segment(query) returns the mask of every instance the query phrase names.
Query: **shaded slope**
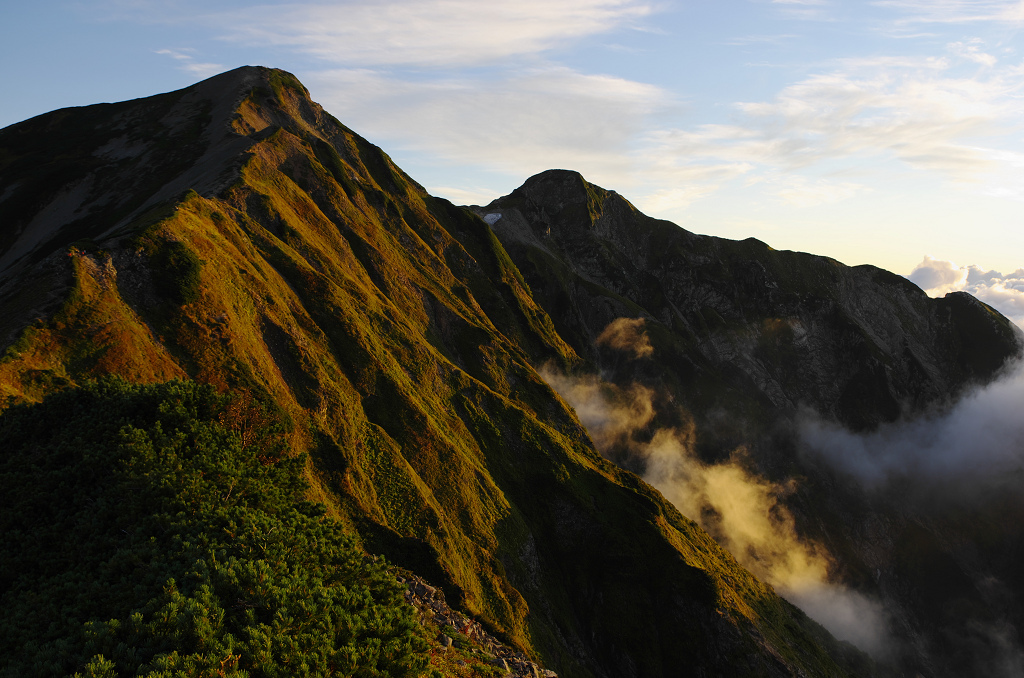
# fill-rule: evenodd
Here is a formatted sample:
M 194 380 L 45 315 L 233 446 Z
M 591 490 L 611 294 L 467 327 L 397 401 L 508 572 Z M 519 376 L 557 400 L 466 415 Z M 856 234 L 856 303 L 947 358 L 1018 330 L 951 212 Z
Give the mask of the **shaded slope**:
M 531 178 L 513 193 L 473 211 L 486 217 L 563 337 L 604 378 L 624 388 L 636 382 L 655 390 L 658 412 L 651 429 L 694 426 L 697 450 L 706 461 L 721 461 L 739 446 L 751 452 L 742 459 L 760 476 L 791 489 L 783 498 L 801 535 L 825 546 L 833 557 L 833 575 L 850 586 L 885 601 L 895 636 L 905 643 L 896 653 L 905 670 L 935 675 L 986 675 L 987 657 L 1018 647 L 1024 616 L 1018 577 L 1024 533 L 1009 516 L 1021 514 L 1020 496 L 993 495 L 981 508 L 950 501 L 949 493 L 940 492 L 941 513 L 919 505 L 907 486 L 896 487 L 891 498 L 861 491 L 855 480 L 797 454 L 796 416 L 803 409 L 854 430 L 870 430 L 881 423 L 941 410 L 972 387 L 988 382 L 1021 351 L 1021 332 L 996 311 L 963 292 L 933 300 L 904 278 L 871 266 L 848 267 L 828 258 L 773 249 L 758 240 L 733 241 L 693 234 L 673 224 L 646 217 L 619 195 L 588 183 L 576 172 L 552 170 Z M 610 323 L 618 317 L 643 318 L 654 359 L 641 358 L 595 341 Z M 643 474 L 646 462 L 629 452 L 611 453 L 617 461 Z
M 1019 331 L 1007 319 L 963 292 L 933 300 L 904 278 L 872 266 L 848 267 L 825 257 L 773 249 L 754 238 L 738 241 L 693 234 L 675 225 L 643 215 L 619 195 L 588 183 L 576 172 L 553 170 L 534 176 L 513 193 L 476 211 L 503 215 L 492 226 L 567 342 L 592 362 L 611 369 L 610 355 L 600 355 L 594 340 L 611 321 L 620 316 L 643 316 L 655 322 L 651 331 L 661 364 L 669 363 L 671 375 L 686 384 L 678 393 L 696 410 L 745 411 L 766 429 L 779 416 L 805 405 L 855 428 L 869 427 L 951 397 L 966 385 L 985 382 L 1011 357 L 1020 354 Z
M 48 175 L 55 186 L 50 200 L 28 201 L 16 183 L 0 204 L 9 201 L 0 299 L 13 341 L 0 362 L 0 387 L 8 398 L 34 400 L 60 386 L 112 372 L 143 383 L 185 375 L 273 407 L 290 426 L 289 444 L 311 454 L 307 473 L 318 496 L 368 547 L 443 585 L 450 599 L 482 619 L 490 628 L 566 675 L 792 675 L 843 675 L 836 663 L 850 652 L 751 575 L 645 483 L 600 458 L 570 410 L 539 378 L 530 365 L 549 359 L 566 366 L 578 362 L 485 222 L 425 193 L 380 151 L 322 111 L 292 75 L 262 68 L 242 68 L 172 95 L 115 105 L 116 118 L 105 120 L 102 108 L 61 111 L 0 131 L 1 172 L 20 173 L 47 161 L 24 140 L 33 131 L 87 124 L 104 132 L 70 151 L 68 173 Z M 94 162 L 112 142 L 119 120 L 164 131 L 132 140 L 132 153 L 156 162 Z M 161 161 L 162 133 L 187 126 L 198 145 L 174 163 Z M 110 186 L 124 184 L 106 204 L 96 191 L 68 187 Z

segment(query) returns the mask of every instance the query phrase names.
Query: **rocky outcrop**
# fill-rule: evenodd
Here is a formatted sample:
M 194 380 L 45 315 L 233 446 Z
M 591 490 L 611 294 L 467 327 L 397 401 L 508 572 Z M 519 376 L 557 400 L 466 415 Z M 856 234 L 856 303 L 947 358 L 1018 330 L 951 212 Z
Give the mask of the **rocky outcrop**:
M 486 663 L 515 678 L 557 678 L 557 674 L 531 660 L 522 652 L 508 646 L 486 631 L 478 621 L 449 607 L 442 590 L 430 585 L 422 578 L 412 574 L 397 576 L 398 581 L 408 587 L 405 596 L 406 600 L 418 610 L 422 624 L 437 631 L 434 641 L 436 651 L 447 654 L 456 645 L 452 636 L 459 636 L 459 649 L 467 652 L 471 658 L 483 659 Z

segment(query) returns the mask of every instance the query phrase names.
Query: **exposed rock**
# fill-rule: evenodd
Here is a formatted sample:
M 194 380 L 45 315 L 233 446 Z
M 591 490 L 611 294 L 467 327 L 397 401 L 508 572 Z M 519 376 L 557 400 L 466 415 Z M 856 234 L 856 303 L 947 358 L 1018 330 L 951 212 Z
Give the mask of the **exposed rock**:
M 532 661 L 521 652 L 505 644 L 484 630 L 479 622 L 449 607 L 441 590 L 430 585 L 420 577 L 409 573 L 397 576 L 398 581 L 408 586 L 405 597 L 420 613 L 421 622 L 428 621 L 442 630 L 435 639 L 439 651 L 446 652 L 454 646 L 453 638 L 443 632 L 447 628 L 452 629 L 466 639 L 473 648 L 491 664 L 507 673 L 511 672 L 517 676 L 557 678 L 557 674 Z M 466 664 L 460 660 L 456 661 L 461 665 Z

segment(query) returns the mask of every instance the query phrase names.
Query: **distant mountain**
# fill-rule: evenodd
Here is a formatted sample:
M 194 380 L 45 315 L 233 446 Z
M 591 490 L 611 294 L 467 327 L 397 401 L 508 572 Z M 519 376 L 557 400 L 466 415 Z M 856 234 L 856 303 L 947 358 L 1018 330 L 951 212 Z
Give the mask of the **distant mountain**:
M 860 430 L 928 407 L 991 375 L 1020 348 L 1007 320 L 966 294 L 933 301 L 898 276 L 868 267 L 848 268 L 827 259 L 695 235 L 639 214 L 627 201 L 568 172 L 545 172 L 487 208 L 461 208 L 429 195 L 382 152 L 319 108 L 292 74 L 247 66 L 170 94 L 127 102 L 60 110 L 0 130 L 0 388 L 6 404 L 34 402 L 108 374 L 143 384 L 186 378 L 205 383 L 284 423 L 283 439 L 292 454 L 307 453 L 308 494 L 366 549 L 442 587 L 449 603 L 476 617 L 487 630 L 564 676 L 793 675 L 833 676 L 889 673 L 780 597 L 638 475 L 644 465 L 627 454 L 601 456 L 576 413 L 537 371 L 582 375 L 602 370 L 610 385 L 648 384 L 659 400 L 658 426 L 694 424 L 698 451 L 709 464 L 748 444 L 755 470 L 774 481 L 810 473 L 788 502 L 801 532 L 826 542 L 851 585 L 870 588 L 860 535 L 843 536 L 871 517 L 899 516 L 800 460 L 793 449 L 792 418 L 802 404 Z M 642 318 L 656 359 L 636 361 L 597 338 L 618 318 Z M 895 595 L 911 636 L 931 642 L 922 607 Z M 930 646 L 900 659 L 901 672 L 927 667 L 936 655 Z M 2 639 L 0 655 L 15 656 L 24 649 Z M 33 593 L 7 588 L 0 601 Z M 922 543 L 931 548 L 936 532 L 925 530 Z
M 984 505 L 956 503 L 956 488 L 945 488 L 945 508 L 921 507 L 906 484 L 891 492 L 868 492 L 830 467 L 799 453 L 799 419 L 807 413 L 854 431 L 869 431 L 883 424 L 940 412 L 968 390 L 991 380 L 1007 362 L 1021 355 L 1021 330 L 992 308 L 963 292 L 933 300 L 904 278 L 872 266 L 848 267 L 828 258 L 774 249 L 755 239 L 736 241 L 693 234 L 671 223 L 646 217 L 617 193 L 590 184 L 575 171 L 551 170 L 532 177 L 509 195 L 473 210 L 489 223 L 562 338 L 607 382 L 627 390 L 638 383 L 651 391 L 658 414 L 646 431 L 693 425 L 696 451 L 707 462 L 721 461 L 739 446 L 749 451 L 743 458 L 758 476 L 794 489 L 783 498 L 802 535 L 828 547 L 836 577 L 884 603 L 898 645 L 887 652 L 906 670 L 946 676 L 985 675 L 991 658 L 1008 655 L 1017 662 L 1024 619 L 1021 579 L 1024 530 L 1015 518 L 1024 510 L 1020 492 L 994 492 Z M 649 351 L 639 357 L 601 338 L 614 320 L 640 318 Z M 647 463 L 620 446 L 609 455 L 643 475 Z M 1011 596 L 995 601 L 991 592 L 997 588 Z
M 770 428 L 778 416 L 805 404 L 856 429 L 864 429 L 953 397 L 967 385 L 987 381 L 1009 358 L 1020 354 L 1019 329 L 994 310 L 964 292 L 932 300 L 907 279 L 869 265 L 849 267 L 829 258 L 775 249 L 753 238 L 736 241 L 690 233 L 672 223 L 646 217 L 617 193 L 592 185 L 575 172 L 552 169 L 531 178 L 511 194 L 475 211 L 492 215 L 492 227 L 562 336 L 580 355 L 605 369 L 614 369 L 594 340 L 617 317 L 645 317 L 658 355 L 654 372 L 677 383 L 676 391 L 696 414 L 719 409 L 754 412 Z

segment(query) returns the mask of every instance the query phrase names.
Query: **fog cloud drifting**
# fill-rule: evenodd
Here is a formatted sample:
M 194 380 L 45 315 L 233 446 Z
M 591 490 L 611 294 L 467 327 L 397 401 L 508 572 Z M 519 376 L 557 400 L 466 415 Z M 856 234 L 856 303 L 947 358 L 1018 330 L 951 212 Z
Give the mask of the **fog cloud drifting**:
M 829 580 L 830 556 L 823 547 L 799 538 L 794 520 L 781 500 L 795 489 L 791 484 L 776 484 L 754 475 L 748 469 L 743 448 L 736 451 L 726 463 L 707 465 L 696 456 L 694 427 L 650 429 L 656 413 L 651 389 L 637 384 L 621 389 L 594 376 L 572 377 L 545 367 L 540 374 L 576 411 L 599 451 L 606 455 L 615 450 L 626 450 L 644 463 L 644 477 L 685 515 L 697 521 L 744 565 L 840 638 L 874 654 L 885 651 L 886 636 L 883 610 L 878 603 Z M 616 320 L 600 336 L 614 335 L 627 326 L 633 341 L 624 343 L 621 349 L 632 352 L 640 341 L 640 322 Z
M 919 286 L 930 296 L 937 297 L 953 291 L 966 291 L 999 311 L 1019 326 L 1024 328 L 1024 267 L 1006 275 L 994 270 L 986 271 L 975 265 L 961 267 L 950 261 L 935 259 L 926 255 L 924 260 L 906 277 Z
M 630 353 L 637 359 L 651 356 L 654 350 L 644 330 L 645 321 L 642 317 L 633 319 L 623 317 L 615 320 L 606 327 L 594 342 L 600 346 L 607 346 L 619 351 Z
M 1024 363 L 1009 364 L 999 379 L 964 396 L 946 412 L 882 426 L 872 433 L 856 434 L 807 412 L 798 424 L 804 452 L 813 453 L 833 467 L 854 476 L 867 490 L 888 490 L 926 512 L 957 503 L 975 506 L 990 498 L 1000 500 L 1012 495 L 1019 500 L 1024 494 L 1024 419 L 1021 415 L 1021 405 L 1024 401 Z M 961 651 L 975 658 L 974 675 L 1018 677 L 1024 675 L 1024 650 L 1016 640 L 1017 630 L 1003 619 L 987 625 L 972 619 L 967 626 L 949 637 Z M 965 269 L 935 267 L 938 282 L 963 275 Z
M 1024 468 L 1024 419 L 1021 415 L 1021 405 L 1024 401 L 1024 364 L 1018 362 L 1006 368 L 1002 377 L 987 386 L 970 392 L 944 414 L 884 425 L 868 435 L 853 433 L 810 414 L 804 415 L 800 428 L 803 444 L 835 467 L 854 476 L 868 489 L 883 487 L 888 481 L 904 478 L 914 479 L 918 484 L 952 486 L 960 492 L 974 493 L 980 488 L 991 488 L 1014 482 Z

